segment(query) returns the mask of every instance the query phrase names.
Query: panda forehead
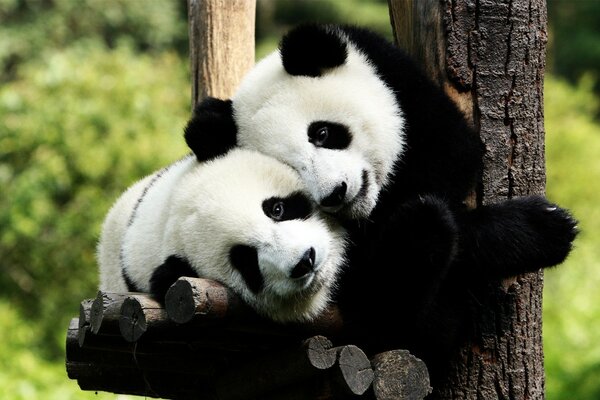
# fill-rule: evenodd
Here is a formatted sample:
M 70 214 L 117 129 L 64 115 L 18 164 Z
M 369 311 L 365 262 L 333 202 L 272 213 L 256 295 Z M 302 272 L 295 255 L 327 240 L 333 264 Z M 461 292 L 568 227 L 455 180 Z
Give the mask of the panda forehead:
M 340 87 L 351 86 L 351 93 L 356 93 L 353 97 L 362 97 L 371 93 L 375 87 L 378 92 L 385 86 L 379 77 L 375 69 L 364 55 L 348 42 L 348 54 L 346 62 L 341 66 L 325 71 L 323 75 L 318 77 L 298 76 L 290 75 L 285 71 L 278 51 L 272 53 L 263 59 L 247 74 L 233 98 L 233 104 L 246 108 L 259 107 L 270 100 L 276 95 L 283 92 L 290 93 L 294 96 L 306 96 L 325 95 L 328 89 L 340 90 Z M 375 95 L 380 96 L 381 92 Z M 335 95 L 334 91 L 330 94 Z
M 256 201 L 260 205 L 263 200 L 273 197 L 286 197 L 294 193 L 303 192 L 303 187 L 297 173 L 290 167 L 272 158 L 251 150 L 235 149 L 223 157 L 198 165 L 190 181 L 190 190 L 200 202 L 212 201 L 225 204 L 239 202 L 246 207 Z
M 389 120 L 398 120 L 399 110 L 394 93 L 379 77 L 375 69 L 364 55 L 349 43 L 347 62 L 343 65 L 330 70 L 320 77 L 294 76 L 287 74 L 283 68 L 279 54 L 275 52 L 265 58 L 247 75 L 233 99 L 234 113 L 240 129 L 240 137 L 242 144 L 247 133 L 254 138 L 256 130 L 272 131 L 278 125 L 291 125 L 292 130 L 299 128 L 305 129 L 312 121 L 321 120 L 340 123 L 356 130 L 362 130 L 364 122 L 376 125 Z M 303 126 L 294 126 L 297 122 Z M 385 139 L 380 135 L 378 139 Z

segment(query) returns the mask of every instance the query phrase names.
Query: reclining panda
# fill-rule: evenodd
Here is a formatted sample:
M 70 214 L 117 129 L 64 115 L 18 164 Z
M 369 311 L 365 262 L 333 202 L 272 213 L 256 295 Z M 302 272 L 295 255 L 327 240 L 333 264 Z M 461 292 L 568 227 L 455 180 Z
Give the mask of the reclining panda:
M 101 290 L 121 292 L 128 291 L 149 292 L 161 302 L 170 285 L 181 276 L 203 277 L 219 281 L 232 289 L 261 315 L 280 321 L 301 321 L 313 318 L 327 305 L 338 273 L 344 260 L 345 233 L 332 219 L 316 210 L 293 169 L 271 158 L 252 151 L 239 149 L 211 161 L 200 163 L 191 155 L 137 182 L 118 199 L 105 219 L 98 248 Z
M 398 346 L 408 349 L 425 360 L 432 371 L 455 350 L 458 340 L 466 335 L 474 303 L 483 300 L 490 282 L 561 263 L 568 255 L 577 232 L 575 220 L 565 211 L 540 196 L 529 196 L 469 209 L 462 202 L 481 180 L 484 147 L 451 100 L 417 68 L 401 50 L 374 33 L 356 27 L 325 25 L 302 25 L 286 34 L 278 50 L 259 62 L 244 79 L 232 100 L 208 99 L 197 107 L 184 136 L 200 160 L 210 159 L 237 146 L 267 153 L 297 170 L 314 200 L 325 210 L 338 216 L 349 230 L 349 267 L 342 277 L 337 299 L 356 343 L 376 352 Z

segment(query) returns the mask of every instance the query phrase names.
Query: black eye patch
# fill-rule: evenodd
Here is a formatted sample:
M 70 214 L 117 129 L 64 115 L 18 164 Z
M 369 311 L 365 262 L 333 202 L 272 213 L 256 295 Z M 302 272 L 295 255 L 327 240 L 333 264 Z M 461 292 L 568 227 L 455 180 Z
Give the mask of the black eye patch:
M 260 271 L 257 252 L 254 247 L 243 245 L 236 245 L 231 248 L 229 256 L 232 266 L 239 271 L 246 284 L 251 291 L 256 294 L 264 287 L 264 279 Z
M 345 149 L 350 145 L 352 137 L 347 127 L 341 124 L 327 121 L 314 121 L 308 128 L 308 141 L 316 146 L 331 149 L 339 149 L 337 150 Z
M 274 197 L 264 200 L 262 204 L 263 212 L 270 218 L 275 221 L 283 221 L 297 219 L 305 219 L 309 217 L 312 212 L 312 207 L 311 203 L 305 195 L 299 192 L 296 192 L 284 198 Z

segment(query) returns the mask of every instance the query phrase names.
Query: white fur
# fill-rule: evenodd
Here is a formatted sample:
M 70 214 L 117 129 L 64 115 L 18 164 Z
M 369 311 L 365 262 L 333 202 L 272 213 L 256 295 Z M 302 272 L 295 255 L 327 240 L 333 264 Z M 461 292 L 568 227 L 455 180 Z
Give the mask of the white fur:
M 148 291 L 150 278 L 155 268 L 162 264 L 167 257 L 175 255 L 186 259 L 200 276 L 220 281 L 234 290 L 259 312 L 275 320 L 301 320 L 313 318 L 326 306 L 338 271 L 343 261 L 344 232 L 330 220 L 317 212 L 305 220 L 273 221 L 262 210 L 263 201 L 274 196 L 285 197 L 294 192 L 304 190 L 299 177 L 291 168 L 273 159 L 252 151 L 237 149 L 213 161 L 199 163 L 192 157 L 187 157 L 164 170 L 137 183 L 120 198 L 110 211 L 105 222 L 99 247 L 99 257 L 101 276 L 101 289 L 124 291 L 125 285 L 121 273 L 121 265 L 125 266 L 128 275 L 141 290 Z M 239 273 L 230 263 L 229 254 L 231 247 L 238 244 L 252 246 L 257 249 L 260 270 L 266 286 L 256 294 L 250 291 Z M 290 272 L 298 263 L 305 252 L 312 247 L 316 250 L 315 272 L 304 279 L 290 279 Z
M 243 147 L 254 149 L 274 157 L 291 166 L 298 171 L 315 201 L 319 203 L 342 181 L 348 185 L 346 202 L 341 211 L 352 217 L 367 217 L 376 204 L 378 194 L 387 182 L 396 160 L 402 153 L 404 146 L 403 137 L 397 133 L 402 131 L 404 121 L 392 90 L 378 77 L 374 68 L 363 54 L 348 41 L 348 56 L 345 64 L 328 71 L 322 77 L 293 76 L 285 73 L 279 53 L 275 51 L 256 65 L 244 79 L 233 99 L 234 116 L 238 129 L 238 142 Z M 308 141 L 307 130 L 310 123 L 319 120 L 338 122 L 348 127 L 353 137 L 350 146 L 342 151 L 316 147 Z M 363 170 L 368 172 L 369 189 L 365 196 L 357 198 L 361 186 Z

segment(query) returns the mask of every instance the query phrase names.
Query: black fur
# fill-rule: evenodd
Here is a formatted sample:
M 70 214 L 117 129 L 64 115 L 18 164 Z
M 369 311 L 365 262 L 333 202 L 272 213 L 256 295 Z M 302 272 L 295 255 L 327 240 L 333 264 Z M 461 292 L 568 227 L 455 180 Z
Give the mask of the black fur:
M 250 290 L 256 294 L 261 291 L 264 286 L 264 279 L 260 270 L 258 262 L 258 258 L 256 248 L 244 245 L 234 245 L 230 251 L 230 257 L 231 263 L 235 269 L 239 271 Z
M 497 204 L 482 206 L 470 212 L 460 214 L 461 236 L 460 262 L 465 264 L 470 275 L 478 275 L 484 278 L 502 279 L 528 272 L 532 272 L 544 267 L 554 266 L 561 263 L 572 249 L 572 243 L 577 234 L 575 219 L 565 210 L 539 196 L 530 196 L 510 200 Z
M 237 145 L 237 128 L 233 117 L 232 100 L 224 100 L 208 97 L 196 106 L 192 117 L 186 126 L 184 136 L 187 144 L 196 156 L 199 162 L 206 161 L 226 153 Z
M 164 303 L 166 293 L 170 286 L 176 282 L 181 276 L 192 277 L 198 277 L 198 275 L 188 262 L 187 260 L 175 255 L 171 255 L 159 266 L 154 270 L 149 282 L 150 286 L 150 294 L 159 302 Z
M 317 29 L 312 25 L 306 25 L 300 27 L 286 35 L 282 40 L 280 44 L 279 50 L 283 60 L 283 65 L 286 71 L 291 75 L 296 75 L 314 77 L 320 76 L 328 69 L 343 65 L 347 56 L 346 44 L 332 31 L 325 29 Z
M 141 292 L 141 291 L 135 283 L 135 282 L 131 280 L 131 279 L 124 268 L 122 268 L 121 271 L 122 276 L 126 284 L 128 293 L 129 292 Z

